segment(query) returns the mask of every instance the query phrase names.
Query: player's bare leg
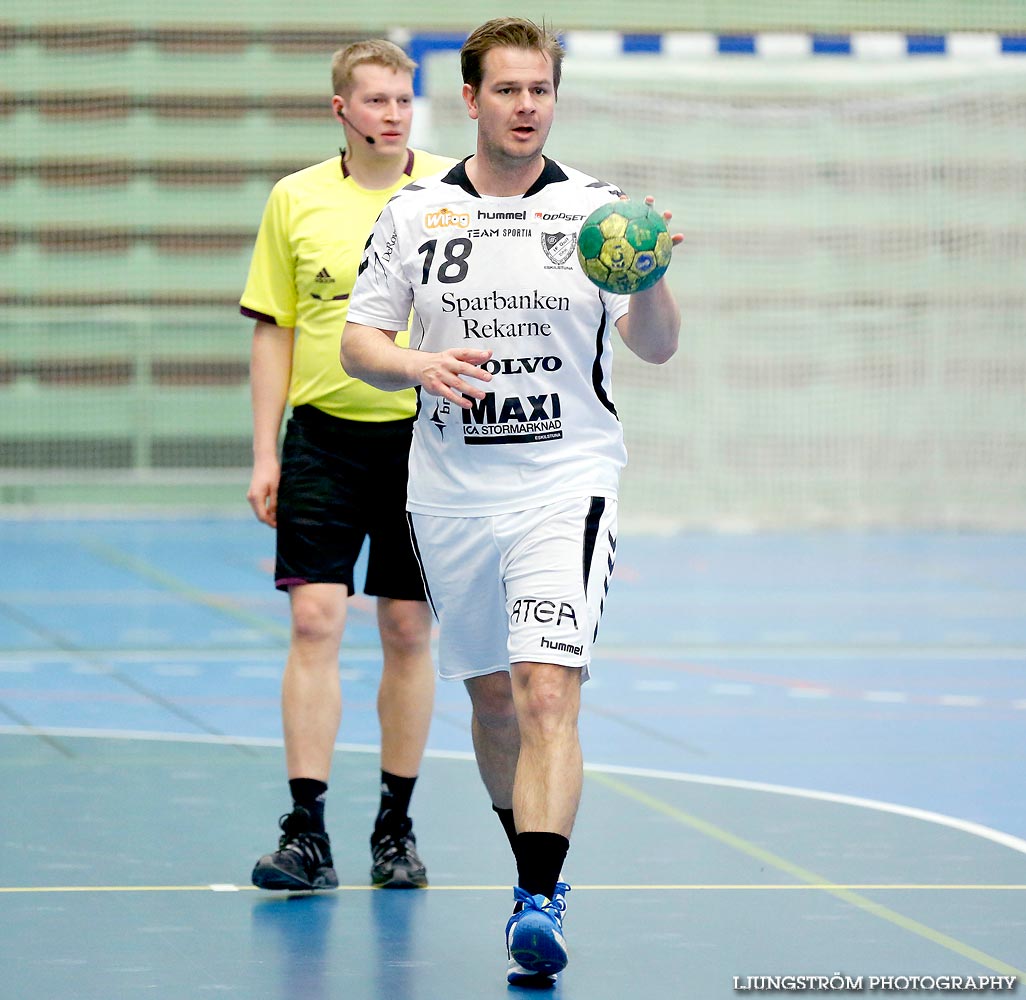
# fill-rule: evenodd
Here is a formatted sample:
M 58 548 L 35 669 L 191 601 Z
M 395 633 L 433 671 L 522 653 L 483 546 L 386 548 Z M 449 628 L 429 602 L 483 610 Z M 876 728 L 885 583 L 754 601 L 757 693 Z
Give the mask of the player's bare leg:
M 581 670 L 563 666 L 537 663 L 517 663 L 512 666 L 512 691 L 520 732 L 520 751 L 514 787 L 513 806 L 519 832 L 543 831 L 557 833 L 569 839 L 579 806 L 583 779 L 583 763 L 578 731 L 580 703 Z
M 418 854 L 408 809 L 427 740 L 433 708 L 435 678 L 430 649 L 431 612 L 427 602 L 378 598 L 377 610 L 384 662 L 377 703 L 381 734 L 381 802 L 371 841 L 373 860 L 371 876 L 375 885 L 392 888 L 427 886 L 426 869 Z
M 517 662 L 511 667 L 511 688 L 520 729 L 521 747 L 514 785 L 513 806 L 518 831 L 514 843 L 519 882 L 513 893 L 517 905 L 505 928 L 508 955 L 507 982 L 514 985 L 549 985 L 566 965 L 569 954 L 563 934 L 563 920 L 569 886 L 560 878 L 581 796 L 583 767 L 578 728 L 582 671 L 578 669 L 535 662 Z
M 290 647 L 282 682 L 282 712 L 286 761 L 294 809 L 281 820 L 282 834 L 277 851 L 260 858 L 253 871 L 253 884 L 266 889 L 336 888 L 338 883 L 330 850 L 330 841 L 324 827 L 324 804 L 342 709 L 338 656 L 346 619 L 347 586 L 336 584 L 303 584 L 289 588 L 292 626 Z
M 505 670 L 469 679 L 465 682 L 472 704 L 472 739 L 480 775 L 495 808 L 502 810 L 513 809 L 514 785 L 520 753 L 520 734 L 509 674 Z

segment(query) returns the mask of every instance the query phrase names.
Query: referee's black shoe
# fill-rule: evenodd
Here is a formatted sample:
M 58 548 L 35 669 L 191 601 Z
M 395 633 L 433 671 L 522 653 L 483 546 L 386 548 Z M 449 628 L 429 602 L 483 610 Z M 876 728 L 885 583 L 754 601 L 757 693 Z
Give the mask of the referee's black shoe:
M 426 868 L 416 849 L 416 840 L 412 830 L 412 822 L 407 818 L 399 828 L 376 829 L 371 838 L 372 865 L 371 878 L 373 885 L 382 888 L 419 888 L 428 886 Z
M 338 879 L 334 869 L 330 848 L 330 840 L 326 832 L 313 830 L 310 811 L 298 806 L 291 813 L 282 816 L 278 822 L 282 830 L 278 851 L 259 858 L 252 872 L 252 881 L 255 886 L 265 889 L 299 891 L 319 889 L 334 889 L 338 887 Z

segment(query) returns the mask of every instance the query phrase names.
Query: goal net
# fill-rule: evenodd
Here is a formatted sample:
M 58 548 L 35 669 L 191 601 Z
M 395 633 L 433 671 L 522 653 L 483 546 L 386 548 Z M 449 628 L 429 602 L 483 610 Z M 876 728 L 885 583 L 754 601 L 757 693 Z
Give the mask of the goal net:
M 570 45 L 549 153 L 671 210 L 686 238 L 666 276 L 684 312 L 680 354 L 664 367 L 645 366 L 618 345 L 613 390 L 632 456 L 623 481 L 624 515 L 653 524 L 790 528 L 857 525 L 1006 529 L 1026 523 L 1026 54 L 880 57 L 694 55 L 666 45 L 662 54 L 595 55 Z M 264 200 L 278 176 L 331 156 L 339 137 L 327 103 L 330 53 L 357 34 L 328 31 L 318 22 L 278 29 L 256 17 L 229 30 L 212 24 L 94 24 L 38 20 L 24 1 L 18 19 L 0 26 L 0 509 L 11 505 L 197 503 L 241 510 L 251 452 L 247 353 L 251 328 L 236 308 Z M 453 156 L 472 152 L 475 132 L 460 99 L 458 60 L 451 50 L 422 57 L 416 143 Z
M 680 354 L 664 367 L 651 367 L 618 350 L 613 394 L 625 426 L 631 459 L 623 481 L 625 511 L 670 523 L 775 527 L 831 525 L 966 526 L 994 528 L 1026 524 L 1026 144 L 1026 64 L 1023 60 L 685 59 L 633 55 L 615 60 L 567 59 L 549 152 L 674 212 L 673 226 L 686 235 L 667 276 L 684 312 Z M 432 69 L 431 124 L 442 149 L 472 148 L 454 60 L 439 55 Z

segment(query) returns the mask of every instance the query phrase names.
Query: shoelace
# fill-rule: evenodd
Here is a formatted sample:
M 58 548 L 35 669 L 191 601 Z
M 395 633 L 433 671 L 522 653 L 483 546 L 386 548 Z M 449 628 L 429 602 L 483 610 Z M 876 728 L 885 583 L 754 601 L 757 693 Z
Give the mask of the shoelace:
M 325 855 L 318 837 L 302 826 L 297 820 L 295 812 L 281 816 L 278 823 L 283 832 L 279 842 L 279 850 L 297 854 L 307 867 L 317 867 L 324 863 Z
M 553 897 L 546 905 L 540 907 L 534 896 L 520 886 L 514 887 L 514 899 L 526 909 L 539 910 L 543 912 L 549 911 L 561 924 L 563 914 L 566 909 L 565 894 L 570 891 L 570 885 L 561 882 L 556 885 Z
M 556 918 L 560 925 L 562 924 L 563 915 L 566 909 L 565 893 L 570 891 L 569 885 L 562 883 L 558 883 L 554 895 L 549 904 L 546 908 L 557 912 L 553 914 Z
M 375 844 L 373 854 L 376 862 L 398 858 L 407 858 L 409 849 L 406 837 L 398 838 L 393 835 L 387 835 Z
M 317 867 L 324 863 L 324 856 L 316 839 L 311 835 L 301 834 L 294 839 L 283 844 L 281 850 L 296 854 L 301 858 L 305 866 L 313 868 Z

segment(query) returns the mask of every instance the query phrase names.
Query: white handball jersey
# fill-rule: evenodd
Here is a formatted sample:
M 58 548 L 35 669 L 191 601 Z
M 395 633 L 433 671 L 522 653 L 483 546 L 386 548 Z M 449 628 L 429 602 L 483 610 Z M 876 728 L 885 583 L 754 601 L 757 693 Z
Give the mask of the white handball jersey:
M 410 461 L 408 508 L 417 513 L 454 516 L 488 515 L 527 509 L 578 496 L 616 496 L 619 474 L 626 461 L 622 430 L 611 396 L 611 328 L 628 309 L 629 298 L 601 291 L 585 277 L 576 259 L 576 235 L 583 220 L 597 207 L 619 197 L 619 189 L 546 157 L 543 173 L 527 193 L 513 197 L 479 196 L 461 163 L 446 172 L 413 182 L 392 198 L 383 210 L 368 242 L 348 311 L 349 321 L 385 330 L 403 330 L 413 307 L 409 347 L 431 352 L 460 347 L 490 349 L 493 357 L 482 366 L 494 376 L 469 411 L 421 391 Z

